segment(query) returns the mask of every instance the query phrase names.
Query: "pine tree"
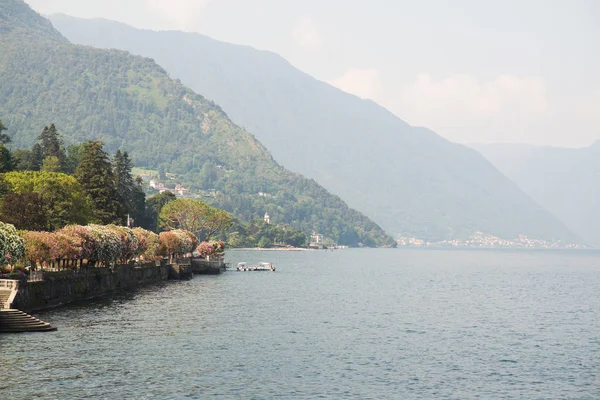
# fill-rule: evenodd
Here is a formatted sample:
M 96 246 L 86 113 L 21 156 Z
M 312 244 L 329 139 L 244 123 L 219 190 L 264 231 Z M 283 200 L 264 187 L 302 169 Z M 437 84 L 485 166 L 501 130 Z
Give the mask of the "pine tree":
M 115 185 L 115 178 L 109 156 L 103 149 L 103 143 L 99 141 L 88 141 L 84 146 L 81 153 L 80 161 L 75 172 L 75 176 L 94 203 L 94 209 L 93 214 L 95 221 L 104 224 L 113 223 L 122 223 L 124 218 L 123 208 L 118 195 Z
M 136 185 L 132 175 L 133 164 L 130 159 L 127 152 L 122 153 L 118 149 L 113 159 L 113 171 L 115 178 L 115 186 L 118 195 L 125 207 L 124 213 L 131 213 L 134 207 L 134 194 Z
M 133 193 L 133 201 L 132 208 L 130 211 L 132 219 L 133 218 L 135 226 L 146 226 L 147 223 L 146 218 L 146 197 L 145 193 L 143 189 L 143 180 L 139 175 L 135 179 L 135 187 Z
M 2 132 L 8 129 L 3 125 L 1 118 L 0 120 L 0 144 L 6 145 L 7 144 L 11 142 L 11 139 L 7 134 L 3 133 Z
M 0 143 L 0 173 L 4 173 L 7 172 L 12 171 L 14 167 L 13 164 L 12 155 L 10 151 L 4 144 Z
M 41 150 L 42 158 L 42 165 L 44 160 L 48 157 L 57 157 L 61 168 L 61 171 L 65 169 L 66 159 L 65 150 L 62 141 L 54 124 L 51 124 L 50 127 L 45 127 L 44 129 L 38 138 L 38 142 L 40 146 Z
M 36 143 L 32 148 L 31 170 L 37 171 L 41 170 L 43 163 L 44 158 L 43 153 L 42 146 L 38 143 Z
M 3 124 L 1 119 L 0 121 L 0 173 L 8 172 L 14 169 L 14 165 L 11 152 L 5 145 L 11 142 L 10 138 L 7 134 L 1 133 L 7 129 Z

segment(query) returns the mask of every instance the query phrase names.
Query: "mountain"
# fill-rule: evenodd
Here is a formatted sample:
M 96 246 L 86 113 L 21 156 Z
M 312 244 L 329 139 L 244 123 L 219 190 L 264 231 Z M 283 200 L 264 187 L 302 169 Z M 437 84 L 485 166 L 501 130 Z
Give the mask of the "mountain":
M 580 240 L 559 221 L 527 196 L 512 182 L 501 174 L 478 153 L 464 146 L 449 142 L 430 130 L 412 127 L 376 103 L 345 93 L 298 70 L 281 57 L 273 53 L 217 41 L 198 34 L 173 31 L 159 32 L 135 29 L 122 24 L 105 20 L 83 20 L 55 14 L 51 19 L 59 31 L 74 42 L 101 48 L 117 48 L 153 58 L 174 77 L 222 105 L 233 120 L 247 127 L 272 153 L 275 159 L 287 167 L 315 180 L 373 219 L 391 234 L 435 240 L 466 237 L 477 231 L 512 238 L 519 234 L 546 239 Z
M 182 182 L 197 190 L 216 193 L 213 204 L 223 208 L 246 220 L 260 218 L 268 211 L 273 223 L 289 224 L 309 234 L 314 231 L 347 245 L 394 245 L 393 239 L 371 220 L 346 205 L 339 197 L 333 196 L 315 182 L 285 169 L 274 161 L 267 149 L 247 131 L 235 125 L 220 107 L 174 80 L 152 60 L 117 50 L 102 50 L 72 44 L 55 30 L 48 20 L 39 15 L 20 0 L 1 0 L 0 5 L 0 116 L 13 139 L 13 148 L 30 147 L 45 125 L 55 123 L 68 142 L 78 142 L 90 139 L 103 140 L 110 152 L 120 149 L 129 151 L 137 166 L 164 170 L 179 175 Z
M 504 174 L 515 182 L 529 195 L 559 218 L 571 229 L 592 245 L 600 247 L 600 163 L 600 140 L 589 147 L 579 149 L 550 147 L 538 147 L 529 145 L 511 144 L 472 145 Z

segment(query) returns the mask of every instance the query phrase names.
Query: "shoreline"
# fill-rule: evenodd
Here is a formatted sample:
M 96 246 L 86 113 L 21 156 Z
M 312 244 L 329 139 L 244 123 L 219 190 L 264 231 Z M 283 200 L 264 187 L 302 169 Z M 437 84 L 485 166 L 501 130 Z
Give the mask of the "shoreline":
M 227 251 L 318 251 L 317 249 L 295 248 L 260 248 L 255 247 L 251 248 L 229 248 L 225 250 Z

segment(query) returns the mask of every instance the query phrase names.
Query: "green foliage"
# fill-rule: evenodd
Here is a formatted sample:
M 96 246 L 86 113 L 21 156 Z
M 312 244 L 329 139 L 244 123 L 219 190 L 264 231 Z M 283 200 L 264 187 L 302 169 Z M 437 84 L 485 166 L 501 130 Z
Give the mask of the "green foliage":
M 36 152 L 40 151 L 39 144 L 35 151 L 23 149 L 19 149 L 15 150 L 12 154 L 14 163 L 14 169 L 18 171 L 39 171 L 42 166 L 40 163 L 41 156 L 40 153 L 36 154 Z
M 44 158 L 41 170 L 45 172 L 60 172 L 63 170 L 63 166 L 60 159 L 56 156 L 48 156 Z
M 115 180 L 110 160 L 108 154 L 104 151 L 102 142 L 98 141 L 88 141 L 84 145 L 79 163 L 75 172 L 75 176 L 82 186 L 85 193 L 92 199 L 93 205 L 93 220 L 103 223 L 121 222 L 124 218 L 123 210 L 114 184 Z
M 127 153 L 117 150 L 112 160 L 114 177 L 115 180 L 114 185 L 119 199 L 123 204 L 126 213 L 130 212 L 134 207 L 134 192 L 136 188 L 136 185 L 132 176 L 132 172 L 133 164 Z
M 159 216 L 164 206 L 171 201 L 177 200 L 175 194 L 166 191 L 149 197 L 146 202 L 145 217 L 145 225 L 141 225 L 151 230 L 157 232 L 159 231 Z
M 4 144 L 0 144 L 0 173 L 12 171 L 14 167 L 14 164 L 11 152 L 10 151 Z
M 0 98 L 0 112 L 9 126 L 10 132 L 19 132 L 16 146 L 29 147 L 35 142 L 39 126 L 54 120 L 70 143 L 91 139 L 102 140 L 109 151 L 128 151 L 138 166 L 157 170 L 162 178 L 167 172 L 178 174 L 182 183 L 194 190 L 204 189 L 216 191 L 210 204 L 246 220 L 260 218 L 267 210 L 277 223 L 288 224 L 306 233 L 317 231 L 333 239 L 339 231 L 354 229 L 362 242 L 380 245 L 393 245 L 393 241 L 381 228 L 312 181 L 286 170 L 275 162 L 267 150 L 247 131 L 235 125 L 219 107 L 172 79 L 152 60 L 113 50 L 101 50 L 68 44 L 40 17 L 22 4 L 19 18 L 2 19 L 1 15 L 13 15 L 8 6 L 0 7 Z M 88 182 L 89 175 L 80 172 L 75 174 L 95 202 L 96 220 L 105 223 L 112 222 L 114 214 L 118 212 L 111 193 L 96 194 L 108 190 L 107 182 Z M 98 198 L 109 199 L 105 204 L 98 204 Z M 259 192 L 267 193 L 272 197 L 260 197 Z M 92 166 L 82 157 L 87 169 Z M 12 8 L 19 6 L 11 0 Z
M 48 172 L 23 171 L 6 173 L 4 177 L 9 191 L 17 194 L 32 193 L 37 193 L 43 201 L 49 230 L 54 230 L 69 224 L 79 224 L 86 223 L 90 217 L 92 203 L 80 184 L 74 177 L 62 173 Z
M 8 193 L 2 199 L 0 205 L 0 219 L 5 222 L 13 225 L 20 230 L 31 230 L 40 231 L 50 229 L 48 219 L 50 215 L 50 210 L 48 210 L 47 205 L 40 193 L 32 192 L 25 192 L 21 193 Z
M 184 229 L 199 235 L 207 240 L 214 234 L 220 230 L 225 229 L 232 223 L 232 216 L 226 212 L 222 210 L 214 208 L 205 203 L 198 200 L 188 199 L 177 199 L 167 203 L 163 206 L 159 216 L 159 220 L 162 227 L 166 229 Z
M 11 139 L 7 134 L 6 134 L 2 132 L 8 129 L 3 125 L 3 123 L 1 119 L 0 120 L 0 144 L 6 145 L 6 144 L 10 143 Z
M 288 225 L 282 225 L 268 224 L 261 220 L 257 219 L 245 224 L 235 221 L 229 232 L 225 237 L 229 246 L 234 247 L 261 247 L 266 248 L 274 245 L 283 246 L 304 247 L 308 246 L 309 242 L 308 236 L 302 232 Z
M 78 166 L 85 147 L 85 143 L 75 143 L 77 144 L 72 144 L 67 147 L 66 152 L 66 172 L 73 174 Z
M 43 160 L 42 168 L 44 168 L 44 164 L 49 163 L 47 171 L 54 172 L 61 172 L 65 170 L 66 166 L 66 156 L 62 139 L 60 137 L 55 125 L 51 123 L 50 127 L 46 126 L 38 138 L 38 144 L 40 145 L 41 153 Z

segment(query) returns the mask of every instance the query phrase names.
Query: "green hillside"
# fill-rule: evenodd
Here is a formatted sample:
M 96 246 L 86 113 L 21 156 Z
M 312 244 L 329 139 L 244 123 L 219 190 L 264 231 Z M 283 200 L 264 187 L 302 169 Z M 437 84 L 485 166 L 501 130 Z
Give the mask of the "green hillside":
M 103 20 L 84 20 L 58 15 L 51 18 L 56 27 L 73 42 L 103 48 L 118 48 L 154 59 L 174 77 L 223 106 L 234 121 L 248 128 L 270 151 L 283 166 L 315 180 L 394 235 L 411 236 L 434 241 L 448 239 L 466 238 L 478 231 L 506 238 L 513 238 L 520 234 L 536 238 L 577 242 L 582 240 L 553 215 L 534 201 L 476 152 L 464 146 L 446 140 L 428 129 L 413 127 L 374 102 L 356 97 L 315 79 L 295 68 L 277 54 L 222 42 L 197 34 L 172 31 L 158 32 L 135 29 L 119 23 Z
M 109 153 L 119 149 L 126 150 L 133 156 L 136 166 L 149 169 L 161 169 L 181 176 L 181 182 L 195 189 L 215 189 L 217 194 L 212 203 L 246 220 L 259 218 L 267 211 L 273 223 L 287 223 L 307 233 L 317 231 L 334 240 L 342 240 L 343 244 L 390 245 L 394 242 L 376 224 L 360 213 L 351 209 L 339 198 L 330 194 L 315 182 L 288 171 L 276 163 L 267 150 L 247 131 L 235 125 L 219 107 L 171 78 L 152 60 L 116 50 L 100 50 L 71 44 L 53 29 L 47 20 L 41 17 L 20 0 L 3 0 L 0 4 L 0 115 L 13 139 L 13 148 L 30 147 L 44 126 L 53 122 L 64 135 L 67 143 L 94 139 L 103 140 Z

